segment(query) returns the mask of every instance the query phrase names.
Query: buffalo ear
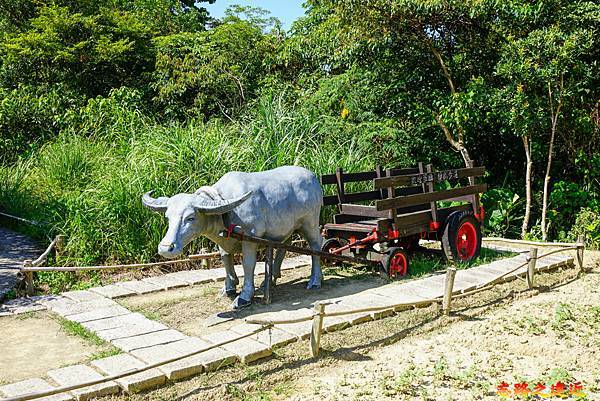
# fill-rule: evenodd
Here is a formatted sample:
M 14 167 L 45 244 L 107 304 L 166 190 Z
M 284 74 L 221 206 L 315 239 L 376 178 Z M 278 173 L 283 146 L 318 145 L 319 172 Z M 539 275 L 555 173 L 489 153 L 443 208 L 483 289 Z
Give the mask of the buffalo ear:
M 149 191 L 142 196 L 142 204 L 146 207 L 154 211 L 162 213 L 166 211 L 167 207 L 167 203 L 169 199 L 168 197 L 164 197 L 154 198 L 151 196 L 154 191 Z
M 207 214 L 223 214 L 228 212 L 238 206 L 244 202 L 252 195 L 252 190 L 239 197 L 230 199 L 218 200 L 213 200 L 205 198 L 206 197 L 197 196 L 193 205 L 196 211 Z

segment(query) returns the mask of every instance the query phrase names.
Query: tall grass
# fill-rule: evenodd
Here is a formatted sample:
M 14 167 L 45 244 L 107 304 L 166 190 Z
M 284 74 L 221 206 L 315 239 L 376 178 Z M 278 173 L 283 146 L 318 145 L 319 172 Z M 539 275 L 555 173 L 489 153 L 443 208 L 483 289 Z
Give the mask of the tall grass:
M 86 107 L 73 125 L 27 160 L 23 160 L 9 167 L 0 167 L 0 208 L 26 218 L 47 222 L 45 235 L 67 234 L 67 254 L 71 256 L 63 263 L 75 264 L 149 261 L 157 258 L 156 247 L 166 228 L 164 218 L 143 208 L 140 201 L 141 194 L 151 189 L 162 195 L 172 195 L 179 192 L 192 192 L 200 186 L 213 183 L 228 171 L 258 171 L 288 164 L 304 166 L 318 174 L 332 172 L 339 166 L 350 172 L 373 168 L 373 155 L 368 153 L 369 147 L 360 147 L 343 121 L 333 120 L 329 117 L 311 117 L 289 109 L 281 98 L 265 96 L 246 115 L 233 123 L 192 121 L 184 124 L 161 125 L 144 117 L 134 109 L 127 113 L 127 105 L 120 102 L 107 102 Z M 110 114 L 110 107 L 118 109 L 112 114 L 120 118 L 103 118 Z M 207 244 L 199 242 L 194 247 Z

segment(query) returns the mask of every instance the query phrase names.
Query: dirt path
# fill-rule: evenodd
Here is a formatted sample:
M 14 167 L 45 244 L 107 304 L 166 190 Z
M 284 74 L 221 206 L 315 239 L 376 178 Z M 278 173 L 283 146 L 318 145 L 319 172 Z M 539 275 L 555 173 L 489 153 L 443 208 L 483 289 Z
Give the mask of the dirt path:
M 324 336 L 322 356 L 317 360 L 310 359 L 306 340 L 276 350 L 274 357 L 249 366 L 237 366 L 169 385 L 161 389 L 141 395 L 115 398 L 119 400 L 311 400 L 497 400 L 496 387 L 503 380 L 511 384 L 525 380 L 532 384 L 581 381 L 590 400 L 597 399 L 600 387 L 600 252 L 586 252 L 586 264 L 595 270 L 578 280 L 574 269 L 543 274 L 537 277 L 540 290 L 527 291 L 525 283 L 518 280 L 455 302 L 455 314 L 449 317 L 441 317 L 435 307 L 404 312 L 390 318 L 366 323 Z
M 94 354 L 107 348 L 103 346 L 99 346 L 84 340 L 65 331 L 59 322 L 47 312 L 35 312 L 13 317 L 2 317 L 0 321 L 0 349 L 2 353 L 0 357 L 0 383 L 10 383 L 29 378 L 43 376 L 49 370 L 78 363 L 92 358 Z

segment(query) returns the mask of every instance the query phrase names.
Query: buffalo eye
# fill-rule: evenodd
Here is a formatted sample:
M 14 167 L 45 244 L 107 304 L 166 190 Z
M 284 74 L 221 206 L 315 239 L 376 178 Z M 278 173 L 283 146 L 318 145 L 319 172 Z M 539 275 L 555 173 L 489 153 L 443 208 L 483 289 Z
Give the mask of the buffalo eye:
M 195 216 L 190 216 L 186 218 L 185 221 L 187 222 L 191 222 L 195 221 Z

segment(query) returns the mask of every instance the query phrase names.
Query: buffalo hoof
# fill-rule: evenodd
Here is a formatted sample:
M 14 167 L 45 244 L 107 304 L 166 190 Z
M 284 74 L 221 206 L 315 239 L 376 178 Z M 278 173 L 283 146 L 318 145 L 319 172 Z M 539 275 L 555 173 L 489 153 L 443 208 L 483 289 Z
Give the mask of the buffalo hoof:
M 312 290 L 316 290 L 321 288 L 321 284 L 319 283 L 311 283 L 309 282 L 307 286 L 307 289 Z
M 236 297 L 232 305 L 233 309 L 239 309 L 250 306 L 252 302 L 247 300 L 245 300 L 239 296 L 237 297 Z
M 233 299 L 238 295 L 237 290 L 234 289 L 228 290 L 226 288 L 222 288 L 220 294 L 221 297 L 227 297 L 231 299 Z

